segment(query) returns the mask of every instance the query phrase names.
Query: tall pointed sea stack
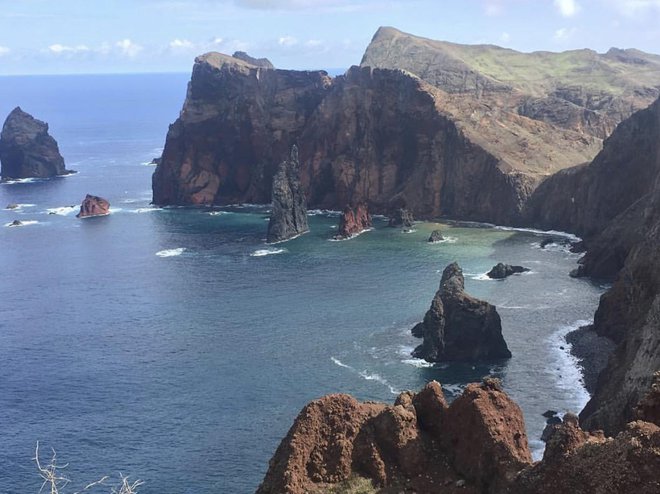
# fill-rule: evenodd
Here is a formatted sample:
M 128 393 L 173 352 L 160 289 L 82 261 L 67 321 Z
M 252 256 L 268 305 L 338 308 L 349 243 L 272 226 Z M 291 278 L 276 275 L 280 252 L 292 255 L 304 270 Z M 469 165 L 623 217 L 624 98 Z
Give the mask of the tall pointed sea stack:
M 25 178 L 46 178 L 73 173 L 69 170 L 66 170 L 64 160 L 61 155 L 56 141 L 48 132 L 48 124 L 35 118 L 23 111 L 20 107 L 16 107 L 8 116 L 3 126 L 0 138 L 0 159 L 2 163 L 1 174 L 3 180 Z
M 495 307 L 487 302 L 479 300 L 465 293 L 463 272 L 457 263 L 452 263 L 444 269 L 440 286 L 423 321 L 411 329 L 414 336 L 423 338 L 423 343 L 414 350 L 413 355 L 431 362 L 450 361 L 468 361 L 491 360 L 512 357 L 502 334 L 501 321 Z
M 268 227 L 267 242 L 272 243 L 284 241 L 295 237 L 308 231 L 306 199 L 300 181 L 300 170 L 297 145 L 292 145 L 290 158 L 281 163 L 273 179 L 272 190 L 272 211 Z

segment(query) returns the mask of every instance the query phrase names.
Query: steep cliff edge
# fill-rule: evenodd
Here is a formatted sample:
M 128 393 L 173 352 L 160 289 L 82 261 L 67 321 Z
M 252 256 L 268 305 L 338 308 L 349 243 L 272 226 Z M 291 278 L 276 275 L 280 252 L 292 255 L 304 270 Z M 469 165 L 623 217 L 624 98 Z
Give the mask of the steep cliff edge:
M 402 32 L 392 27 L 381 27 L 374 36 L 362 59 L 361 66 L 402 69 L 414 74 L 446 92 L 480 100 L 534 120 L 542 121 L 558 127 L 575 131 L 585 136 L 607 137 L 618 123 L 636 110 L 646 107 L 660 94 L 660 56 L 648 54 L 637 50 L 622 50 L 614 48 L 602 55 L 590 50 L 576 50 L 560 53 L 543 52 L 523 53 L 492 45 L 465 45 L 428 39 Z
M 607 337 L 618 345 L 606 368 L 599 377 L 594 395 L 581 414 L 581 422 L 589 429 L 603 428 L 610 435 L 621 431 L 626 423 L 634 418 L 634 406 L 650 386 L 652 374 L 660 368 L 660 255 L 657 248 L 660 241 L 660 99 L 646 109 L 637 112 L 618 126 L 592 163 L 558 173 L 539 186 L 528 203 L 527 216 L 530 223 L 541 228 L 567 230 L 585 236 L 588 249 L 577 274 L 614 279 L 614 285 L 602 296 L 594 321 L 594 330 L 598 335 Z

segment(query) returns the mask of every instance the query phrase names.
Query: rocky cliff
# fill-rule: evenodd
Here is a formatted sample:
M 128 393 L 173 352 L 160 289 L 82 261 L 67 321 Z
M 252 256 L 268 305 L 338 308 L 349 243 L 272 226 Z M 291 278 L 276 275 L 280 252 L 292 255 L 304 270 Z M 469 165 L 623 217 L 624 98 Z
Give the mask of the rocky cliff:
M 310 403 L 302 410 L 270 461 L 269 469 L 256 494 L 293 494 L 335 492 L 357 492 L 346 486 L 357 478 L 365 479 L 359 492 L 474 493 L 511 493 L 518 494 L 570 492 L 580 494 L 637 492 L 647 494 L 657 492 L 660 485 L 660 427 L 652 422 L 632 422 L 615 439 L 605 439 L 602 434 L 591 434 L 580 430 L 575 416 L 557 427 L 549 441 L 542 461 L 532 465 L 521 410 L 502 390 L 497 380 L 486 378 L 482 384 L 469 384 L 462 395 L 448 406 L 439 383 L 433 381 L 418 393 L 403 392 L 392 405 L 371 402 L 361 403 L 348 395 L 330 395 Z
M 196 59 L 185 105 L 178 120 L 170 127 L 162 160 L 152 179 L 155 204 L 223 204 L 235 202 L 270 202 L 270 186 L 280 155 L 294 143 L 299 141 L 302 179 L 311 207 L 341 209 L 346 204 L 366 203 L 373 212 L 386 214 L 404 205 L 418 218 L 445 216 L 500 223 L 519 222 L 523 205 L 537 184 L 545 177 L 561 169 L 591 160 L 601 147 L 600 134 L 569 125 L 562 126 L 544 119 L 533 119 L 518 110 L 518 95 L 515 104 L 491 83 L 486 84 L 498 98 L 474 97 L 471 91 L 458 91 L 453 83 L 440 84 L 439 79 L 426 75 L 427 55 L 410 58 L 418 67 L 403 65 L 396 49 L 391 49 L 392 63 L 385 63 L 382 48 L 389 30 L 379 30 L 363 59 L 363 67 L 353 67 L 344 75 L 331 80 L 324 72 L 304 72 L 268 69 L 250 63 L 251 57 L 236 58 L 212 52 Z M 408 36 L 421 54 L 426 48 L 421 39 Z M 479 74 L 478 81 L 491 80 Z
M 369 214 L 367 206 L 363 204 L 360 204 L 356 207 L 346 206 L 340 218 L 337 233 L 334 238 L 339 240 L 351 238 L 372 227 L 372 219 L 370 214 Z
M 402 32 L 392 27 L 381 27 L 374 36 L 361 62 L 362 66 L 403 69 L 418 76 L 433 85 L 451 94 L 459 94 L 465 99 L 476 99 L 528 118 L 580 133 L 585 136 L 606 138 L 618 123 L 636 110 L 646 107 L 660 94 L 658 70 L 660 66 L 660 56 L 647 54 L 637 50 L 622 50 L 613 48 L 603 55 L 590 50 L 576 50 L 560 53 L 543 52 L 523 53 L 491 45 L 464 45 L 427 39 Z
M 48 132 L 48 124 L 36 119 L 17 106 L 8 116 L 3 126 L 0 138 L 0 159 L 2 163 L 1 174 L 3 180 L 23 178 L 46 178 L 73 173 L 65 168 L 64 160 L 61 155 L 56 141 Z
M 444 269 L 439 288 L 434 297 L 430 308 L 424 316 L 424 320 L 411 329 L 414 336 L 423 338 L 423 343 L 414 350 L 413 356 L 424 359 L 430 362 L 495 360 L 505 358 L 510 358 L 511 354 L 502 335 L 501 321 L 495 307 L 487 302 L 479 300 L 465 293 L 463 272 L 457 263 L 452 263 Z
M 298 236 L 308 231 L 307 211 L 305 195 L 300 184 L 300 169 L 297 145 L 292 145 L 290 157 L 280 164 L 272 182 L 272 209 L 267 232 L 267 243 L 273 243 L 284 241 Z
M 582 424 L 589 429 L 603 428 L 607 434 L 614 434 L 622 430 L 625 424 L 634 417 L 634 406 L 650 386 L 652 374 L 660 368 L 660 260 L 657 247 L 660 237 L 660 99 L 646 109 L 639 111 L 620 124 L 604 144 L 603 149 L 590 164 L 562 172 L 550 178 L 535 191 L 527 206 L 528 221 L 537 227 L 567 230 L 585 236 L 588 251 L 582 260 L 578 274 L 614 279 L 614 285 L 602 296 L 594 321 L 594 333 L 608 338 L 618 345 L 607 366 L 598 379 L 593 397 L 581 414 Z

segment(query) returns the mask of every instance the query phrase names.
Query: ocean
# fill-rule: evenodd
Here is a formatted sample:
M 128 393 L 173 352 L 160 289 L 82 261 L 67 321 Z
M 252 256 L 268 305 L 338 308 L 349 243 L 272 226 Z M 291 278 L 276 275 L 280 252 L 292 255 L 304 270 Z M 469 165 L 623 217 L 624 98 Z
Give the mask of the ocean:
M 239 205 L 217 209 L 155 208 L 151 206 L 151 159 L 160 155 L 169 123 L 175 121 L 184 99 L 189 74 L 0 77 L 0 115 L 3 119 L 17 105 L 48 123 L 68 166 L 79 173 L 62 178 L 0 185 L 0 208 L 13 203 L 21 205 L 17 210 L 0 210 L 0 301 L 0 493 L 37 493 L 41 484 L 33 458 L 38 440 L 44 460 L 54 448 L 71 481 L 69 493 L 106 474 L 117 480 L 119 472 L 145 482 L 140 493 L 253 493 L 275 449 L 306 402 L 328 393 L 350 393 L 361 399 L 392 401 L 401 390 L 418 389 L 433 378 L 441 382 L 449 399 L 458 395 L 465 384 L 490 374 L 501 378 L 505 389 L 523 408 L 534 456 L 542 454 L 543 411 L 579 411 L 589 398 L 562 335 L 590 320 L 605 287 L 568 276 L 579 256 L 555 245 L 540 249 L 541 233 L 482 226 L 418 223 L 410 234 L 386 226 L 385 218 L 375 218 L 374 229 L 348 241 L 330 241 L 339 219 L 335 212 L 310 211 L 310 233 L 284 244 L 264 245 L 269 205 Z M 467 291 L 496 305 L 502 318 L 504 336 L 514 356 L 508 361 L 476 365 L 430 365 L 409 355 L 419 341 L 410 336 L 410 328 L 423 317 L 438 286 L 443 267 L 456 259 L 465 270 Z M 107 197 L 113 207 L 111 216 L 81 220 L 74 216 L 86 193 Z M 483 275 L 499 261 L 528 266 L 531 272 L 501 281 L 490 281 Z M 434 228 L 441 228 L 448 241 L 432 245 L 425 241 Z M 5 226 L 17 219 L 26 223 L 20 227 Z

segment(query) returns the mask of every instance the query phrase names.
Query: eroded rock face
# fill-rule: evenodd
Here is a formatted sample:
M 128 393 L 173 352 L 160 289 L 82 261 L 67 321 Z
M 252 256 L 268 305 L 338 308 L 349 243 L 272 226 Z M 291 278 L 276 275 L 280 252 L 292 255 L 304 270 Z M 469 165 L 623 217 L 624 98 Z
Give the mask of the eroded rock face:
M 47 178 L 74 173 L 65 168 L 64 160 L 61 155 L 56 141 L 48 134 L 48 124 L 36 119 L 17 106 L 9 115 L 4 123 L 0 139 L 0 160 L 2 164 L 1 174 L 3 180 L 25 178 Z
M 423 343 L 414 350 L 413 356 L 432 362 L 449 361 L 469 361 L 494 360 L 512 357 L 502 336 L 501 320 L 494 306 L 487 302 L 476 299 L 465 293 L 463 272 L 457 262 L 447 266 L 443 272 L 439 288 L 423 321 L 411 329 L 414 336 L 423 338 Z
M 267 242 L 272 243 L 284 241 L 298 236 L 308 231 L 307 211 L 305 195 L 300 184 L 300 166 L 298 158 L 298 146 L 292 145 L 290 158 L 281 163 L 273 179 L 272 188 L 272 210 L 268 226 L 267 237 Z
M 531 463 L 521 411 L 503 392 L 488 385 L 471 385 L 464 395 L 448 407 L 438 382 L 431 382 L 417 394 L 406 392 L 399 396 L 394 406 L 374 403 L 360 403 L 346 395 L 330 395 L 307 405 L 298 416 L 288 434 L 275 453 L 263 482 L 257 490 L 258 494 L 326 492 L 333 486 L 355 475 L 368 478 L 378 487 L 405 486 L 419 493 L 436 492 L 439 486 L 443 486 L 443 492 L 486 492 L 488 488 L 514 476 L 519 469 Z M 459 438 L 457 432 L 469 426 L 465 436 Z
M 496 264 L 486 275 L 492 279 L 503 279 L 514 274 L 517 274 L 525 272 L 530 271 L 529 269 L 522 266 L 512 265 L 501 263 Z
M 340 218 L 337 235 L 335 235 L 335 239 L 348 239 L 372 227 L 372 219 L 365 204 L 361 204 L 354 208 L 350 206 L 346 206 Z
M 99 216 L 105 216 L 110 214 L 110 203 L 105 199 L 98 196 L 87 194 L 80 207 L 80 212 L 75 216 L 78 218 L 85 218 Z

